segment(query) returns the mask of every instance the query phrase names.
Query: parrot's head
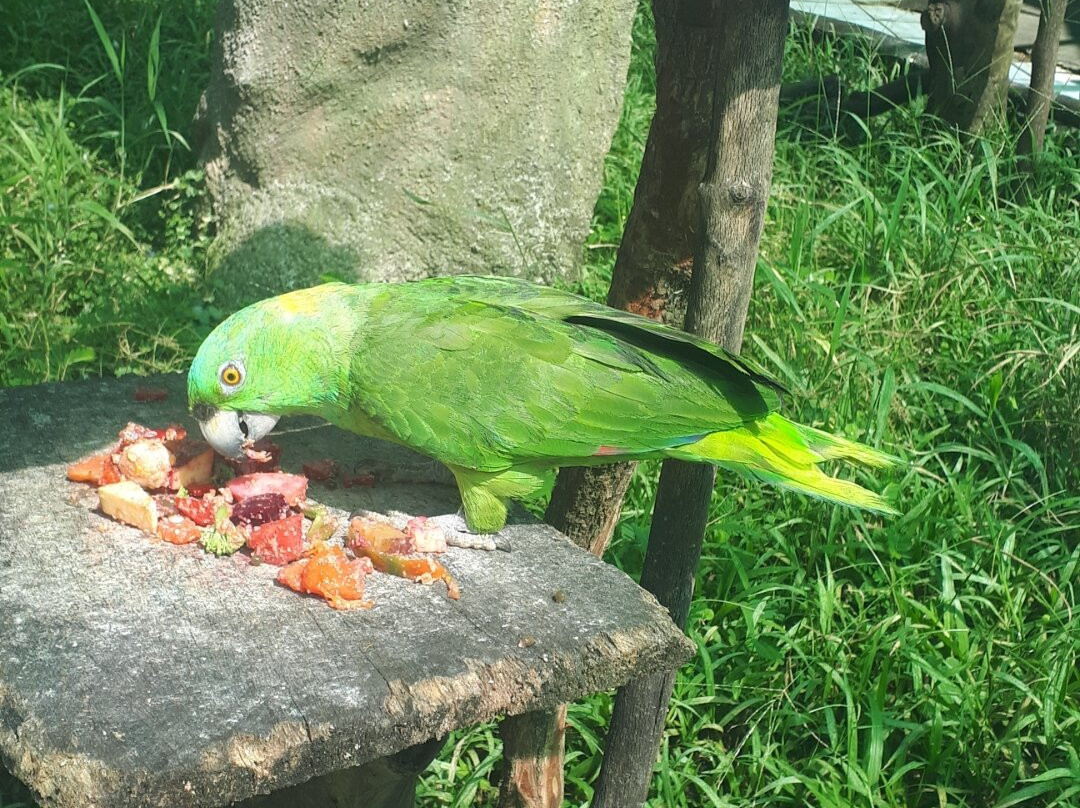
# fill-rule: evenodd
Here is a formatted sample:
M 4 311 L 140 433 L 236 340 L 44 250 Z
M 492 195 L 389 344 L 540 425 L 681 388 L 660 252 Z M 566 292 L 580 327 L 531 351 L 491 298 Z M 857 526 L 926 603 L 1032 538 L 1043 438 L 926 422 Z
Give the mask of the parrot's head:
M 205 438 L 218 453 L 231 458 L 243 458 L 245 448 L 269 433 L 281 415 L 304 413 L 324 415 L 341 390 L 342 375 L 348 373 L 348 361 L 342 357 L 338 312 L 341 307 L 331 287 L 344 287 L 340 284 L 328 284 L 263 300 L 239 311 L 217 326 L 201 345 L 188 372 L 189 409 L 198 422 Z

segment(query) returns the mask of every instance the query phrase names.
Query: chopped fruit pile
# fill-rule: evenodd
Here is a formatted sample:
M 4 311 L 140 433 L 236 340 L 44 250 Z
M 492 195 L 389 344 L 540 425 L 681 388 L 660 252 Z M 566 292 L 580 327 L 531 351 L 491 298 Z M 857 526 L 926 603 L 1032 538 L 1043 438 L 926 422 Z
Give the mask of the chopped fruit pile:
M 460 597 L 459 586 L 443 565 L 420 553 L 440 553 L 446 550 L 445 534 L 438 526 L 422 518 L 411 520 L 403 532 L 377 519 L 355 518 L 349 526 L 346 548 L 328 543 L 337 530 L 337 521 L 322 507 L 307 501 L 308 479 L 331 483 L 373 485 L 372 476 L 340 477 L 337 463 L 328 459 L 304 464 L 304 476 L 279 471 L 280 447 L 265 440 L 254 445 L 243 461 L 226 461 L 200 440 L 189 440 L 185 429 L 174 424 L 160 431 L 129 422 L 111 448 L 69 466 L 68 479 L 97 486 L 102 513 L 175 545 L 199 543 L 205 552 L 223 557 L 245 549 L 253 562 L 282 566 L 276 581 L 293 590 L 322 597 L 335 609 L 371 608 L 371 603 L 363 600 L 365 576 L 375 570 L 427 584 L 442 579 L 452 599 Z M 222 485 L 215 479 L 215 457 L 228 473 L 237 474 Z

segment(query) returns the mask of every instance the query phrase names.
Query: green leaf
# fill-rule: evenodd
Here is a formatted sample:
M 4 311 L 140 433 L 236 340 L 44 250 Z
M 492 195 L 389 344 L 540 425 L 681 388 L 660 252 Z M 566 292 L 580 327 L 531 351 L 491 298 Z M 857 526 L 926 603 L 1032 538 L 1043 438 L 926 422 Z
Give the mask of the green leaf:
M 432 202 L 408 190 L 403 188 L 403 192 L 409 200 L 420 206 L 427 206 L 432 204 Z
M 960 404 L 982 420 L 988 417 L 986 412 L 967 397 L 956 391 L 943 385 L 931 382 L 915 382 L 905 386 L 911 390 L 921 390 L 946 397 Z
M 988 381 L 988 391 L 987 395 L 989 404 L 988 409 L 989 414 L 995 412 L 1003 386 L 1004 377 L 1002 372 L 999 370 L 990 377 Z
M 83 0 L 91 18 L 94 27 L 105 51 L 113 70 L 114 75 L 119 83 L 123 84 L 123 67 L 111 39 L 100 18 L 88 0 Z
M 80 346 L 68 352 L 64 360 L 64 365 L 69 366 L 75 364 L 95 361 L 96 356 L 96 352 L 93 347 L 85 346 Z
M 113 213 L 109 211 L 97 202 L 89 199 L 84 199 L 75 203 L 75 207 L 85 211 L 103 220 L 118 232 L 125 236 L 132 244 L 138 247 L 138 243 L 130 229 L 125 226 Z
M 155 102 L 157 85 L 160 69 L 160 31 L 162 19 L 162 14 L 159 15 L 151 36 L 147 61 L 147 91 L 149 100 Z M 159 113 L 159 117 L 164 115 L 163 110 Z M 155 103 L 155 109 L 160 105 Z

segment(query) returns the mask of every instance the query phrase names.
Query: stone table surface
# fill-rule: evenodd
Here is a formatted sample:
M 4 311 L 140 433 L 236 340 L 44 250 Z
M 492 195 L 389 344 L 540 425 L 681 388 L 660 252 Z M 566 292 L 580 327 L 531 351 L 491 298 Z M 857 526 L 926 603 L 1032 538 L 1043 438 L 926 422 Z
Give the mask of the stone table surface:
M 424 586 L 376 573 L 367 582 L 374 609 L 342 612 L 278 586 L 270 565 L 250 566 L 244 554 L 225 559 L 207 556 L 196 546 L 171 546 L 101 515 L 93 488 L 65 480 L 65 464 L 108 446 L 129 419 L 157 427 L 176 421 L 195 429 L 186 412 L 183 377 L 173 376 L 77 382 L 0 390 L 0 761 L 47 806 L 215 806 L 270 792 L 385 755 L 493 716 L 547 707 L 617 686 L 644 672 L 675 668 L 693 649 L 654 600 L 623 573 L 582 551 L 560 534 L 519 511 L 506 530 L 514 548 L 509 553 L 453 549 L 442 558 L 462 586 L 461 600 L 449 601 L 442 585 Z M 373 470 L 379 482 L 372 488 L 329 489 L 313 482 L 309 497 L 346 512 L 359 508 L 429 514 L 456 511 L 460 501 L 436 463 L 400 449 L 324 427 L 280 435 L 285 470 L 298 471 L 304 461 L 333 456 L 350 471 Z M 151 384 L 170 391 L 164 403 L 136 403 L 134 390 Z

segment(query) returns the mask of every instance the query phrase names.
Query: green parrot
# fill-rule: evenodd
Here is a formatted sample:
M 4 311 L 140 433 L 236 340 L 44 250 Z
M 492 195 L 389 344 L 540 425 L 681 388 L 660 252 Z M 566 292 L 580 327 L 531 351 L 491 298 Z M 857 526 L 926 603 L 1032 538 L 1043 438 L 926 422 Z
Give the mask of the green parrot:
M 711 463 L 826 500 L 885 513 L 896 513 L 883 498 L 851 481 L 831 477 L 818 468 L 821 462 L 839 458 L 881 468 L 895 460 L 864 445 L 792 422 L 777 413 L 783 388 L 744 359 L 677 329 L 567 293 L 515 279 L 459 276 L 395 284 L 327 284 L 262 300 L 228 317 L 203 342 L 189 370 L 189 405 L 208 442 L 223 455 L 240 457 L 245 447 L 269 432 L 281 415 L 314 414 L 344 429 L 407 446 L 446 464 L 458 483 L 468 532 L 497 533 L 506 523 L 508 502 L 540 491 L 556 468 L 660 457 Z

